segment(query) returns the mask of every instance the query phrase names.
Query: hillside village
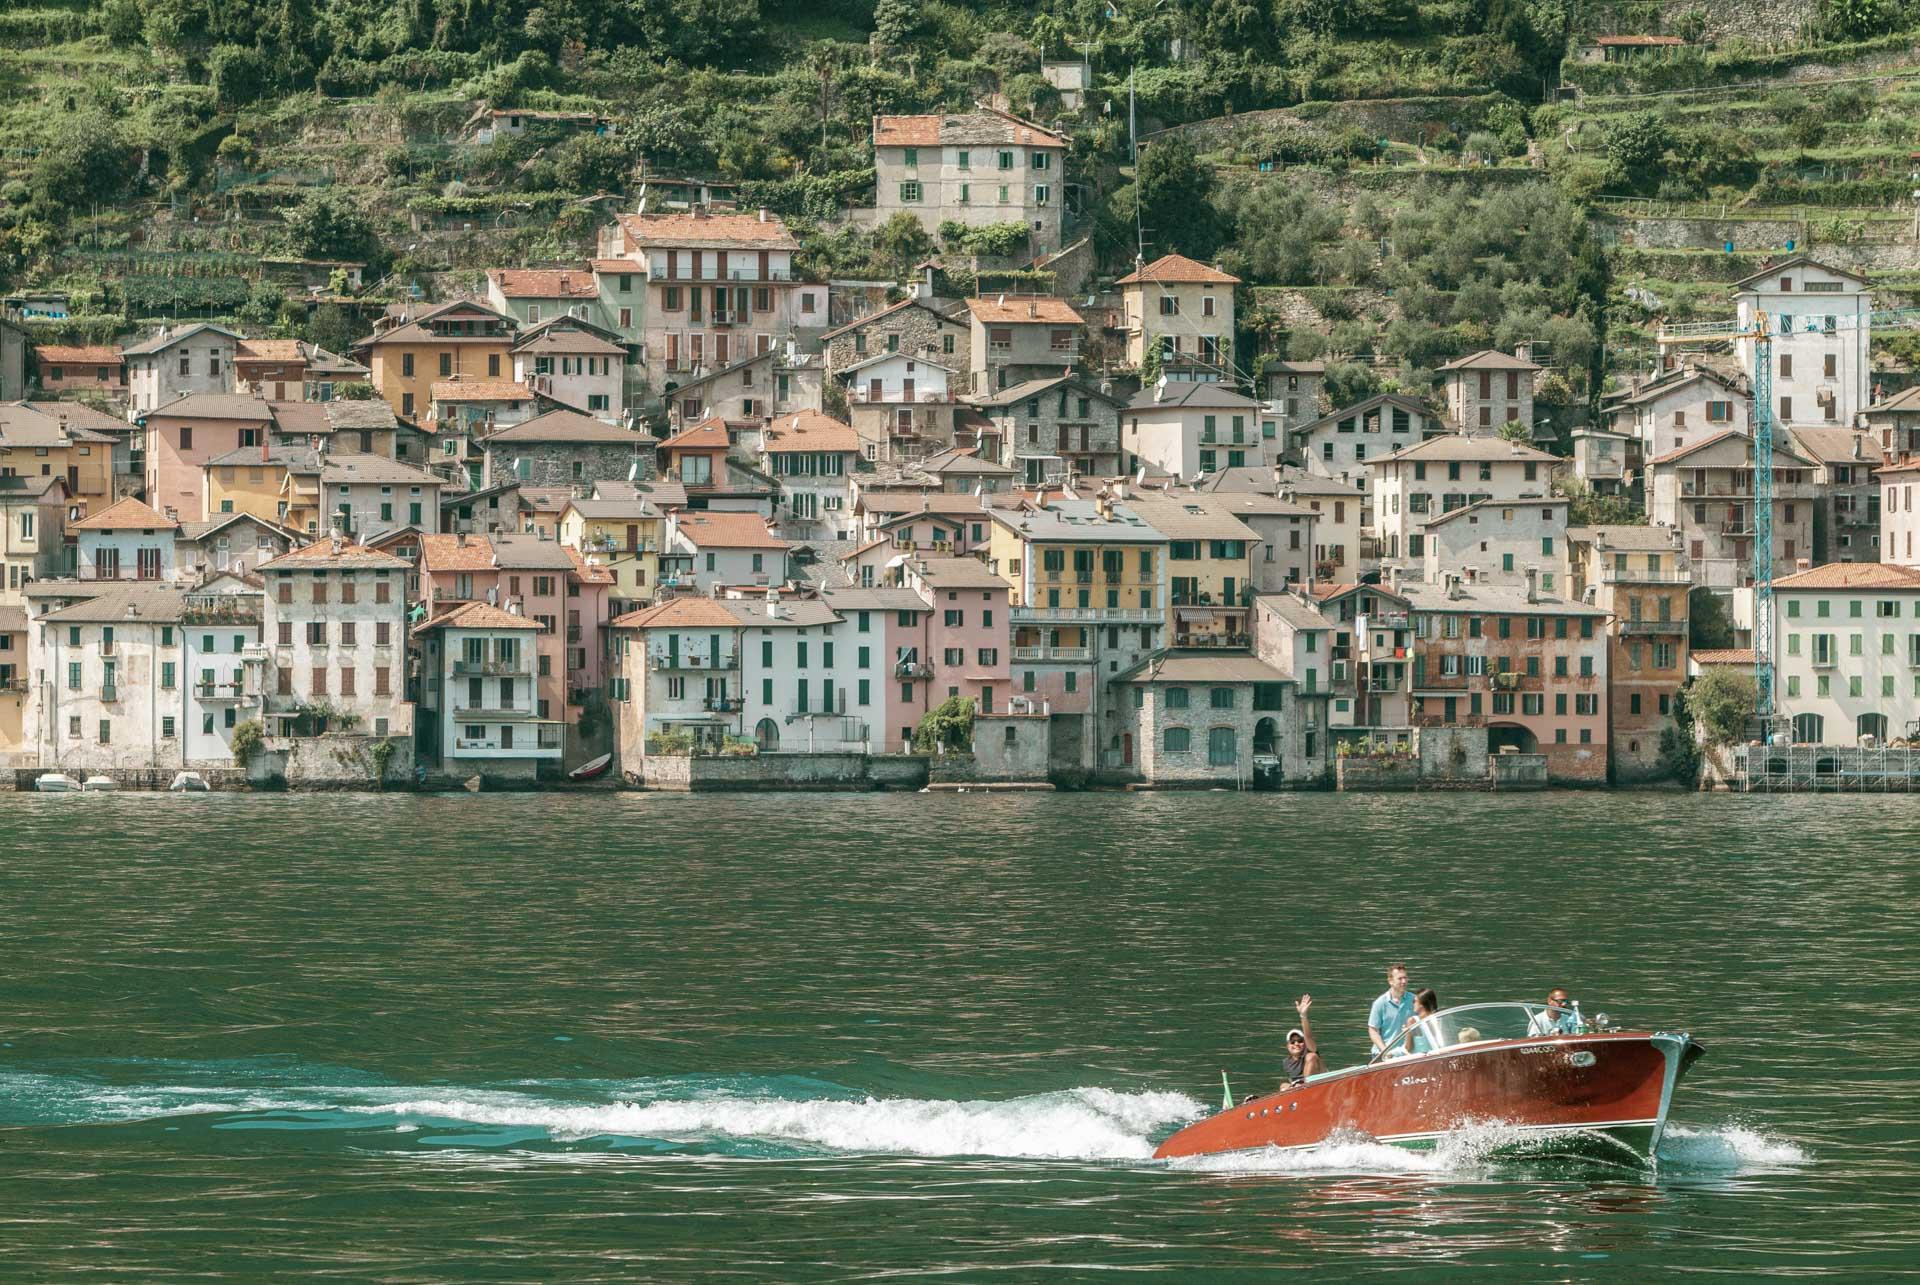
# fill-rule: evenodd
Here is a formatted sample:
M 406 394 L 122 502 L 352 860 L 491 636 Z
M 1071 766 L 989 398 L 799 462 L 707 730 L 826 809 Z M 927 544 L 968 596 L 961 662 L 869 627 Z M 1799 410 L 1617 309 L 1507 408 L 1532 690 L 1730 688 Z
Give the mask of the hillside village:
M 1824 5 L 1754 4 L 1741 31 L 1679 6 L 1625 5 L 1551 28 L 1546 5 L 1467 5 L 1480 27 L 1442 55 L 1392 24 L 1440 22 L 1427 5 L 1230 58 L 1219 14 L 1022 12 L 1017 35 L 954 6 L 882 1 L 858 42 L 734 15 L 794 37 L 779 67 L 717 68 L 771 55 L 634 43 L 684 76 L 682 101 L 575 33 L 538 48 L 337 53 L 290 85 L 265 60 L 284 30 L 246 44 L 192 5 L 125 0 L 92 16 L 56 7 L 0 16 L 23 105 L 0 134 L 0 473 L 0 761 L 25 786 L 43 773 L 160 787 L 184 770 L 223 783 L 527 786 L 579 776 L 664 789 L 1020 785 L 1387 789 L 1730 782 L 1738 788 L 1910 788 L 1920 774 L 1920 574 L 1913 493 L 1920 457 L 1913 82 L 1920 46 L 1892 15 L 1863 33 Z M 1735 146 L 1714 123 L 1740 93 L 1780 109 Z M 120 89 L 94 78 L 61 112 L 59 67 L 138 69 Z M 148 137 L 161 101 L 199 122 L 185 142 Z

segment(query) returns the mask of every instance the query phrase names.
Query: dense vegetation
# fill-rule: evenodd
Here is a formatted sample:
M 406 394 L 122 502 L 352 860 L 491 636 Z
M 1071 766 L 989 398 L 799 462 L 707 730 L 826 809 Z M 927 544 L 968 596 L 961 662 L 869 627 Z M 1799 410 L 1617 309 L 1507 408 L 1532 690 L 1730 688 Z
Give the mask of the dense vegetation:
M 1825 0 L 1799 46 L 1767 49 L 1736 36 L 1633 64 L 1564 62 L 1588 14 L 1568 0 L 840 0 L 805 5 L 745 0 L 30 0 L 0 13 L 0 284 L 56 284 L 75 295 L 74 338 L 105 338 L 147 317 L 215 315 L 330 340 L 358 325 L 344 301 L 288 306 L 259 277 L 263 255 L 367 261 L 370 281 L 470 289 L 484 264 L 577 259 L 609 207 L 631 194 L 640 169 L 718 177 L 795 224 L 814 268 L 895 274 L 935 252 L 1000 261 L 1018 252 L 1019 228 L 849 228 L 838 216 L 872 192 L 869 122 L 875 114 L 963 108 L 988 95 L 1071 134 L 1069 208 L 1109 273 L 1171 249 L 1220 263 L 1247 281 L 1240 318 L 1257 349 L 1331 358 L 1342 393 L 1421 383 L 1433 365 L 1473 348 L 1532 340 L 1557 371 L 1542 400 L 1578 405 L 1596 389 L 1609 352 L 1658 310 L 1713 312 L 1740 267 L 1602 247 L 1591 217 L 1602 198 L 1813 204 L 1833 210 L 1823 236 L 1871 236 L 1873 213 L 1904 197 L 1920 82 L 1738 89 L 1818 60 L 1899 59 L 1910 52 L 1920 0 Z M 611 116 L 612 137 L 553 124 L 482 146 L 460 140 L 479 106 Z M 1046 58 L 1085 59 L 1094 87 L 1076 115 L 1040 72 Z M 1606 12 L 1638 30 L 1658 27 L 1662 5 L 1623 2 Z M 1147 143 L 1135 163 L 1126 125 L 1131 101 Z M 1546 101 L 1562 78 L 1588 91 L 1579 103 Z M 1704 8 L 1674 22 L 1683 35 L 1706 30 Z

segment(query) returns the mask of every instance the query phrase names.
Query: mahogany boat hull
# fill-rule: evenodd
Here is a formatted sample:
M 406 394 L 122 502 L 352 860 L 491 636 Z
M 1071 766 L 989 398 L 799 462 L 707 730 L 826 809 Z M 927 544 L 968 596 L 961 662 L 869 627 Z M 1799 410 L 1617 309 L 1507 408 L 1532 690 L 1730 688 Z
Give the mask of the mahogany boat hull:
M 1675 1084 L 1704 1050 L 1686 1034 L 1612 1033 L 1491 1041 L 1398 1058 L 1316 1077 L 1302 1085 L 1248 1100 L 1179 1131 L 1160 1144 L 1155 1158 L 1172 1158 L 1270 1148 L 1296 1149 L 1314 1146 L 1336 1136 L 1366 1135 L 1383 1142 L 1415 1147 L 1430 1147 L 1448 1134 L 1475 1127 L 1498 1126 L 1502 1140 L 1530 1148 L 1592 1150 L 1594 1141 L 1650 1159 L 1659 1145 Z

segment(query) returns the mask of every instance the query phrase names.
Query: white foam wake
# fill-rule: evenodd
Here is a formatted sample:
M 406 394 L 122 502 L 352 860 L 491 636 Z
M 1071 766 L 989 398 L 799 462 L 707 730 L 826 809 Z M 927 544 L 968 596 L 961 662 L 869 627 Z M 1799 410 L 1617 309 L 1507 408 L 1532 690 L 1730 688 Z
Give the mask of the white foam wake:
M 1714 1129 L 1699 1129 L 1670 1125 L 1662 1139 L 1659 1152 L 1660 1164 L 1689 1169 L 1739 1170 L 1804 1165 L 1813 1159 L 1809 1152 L 1793 1142 L 1745 1126 L 1729 1125 Z
M 828 1099 L 711 1096 L 640 1103 L 571 1106 L 500 1094 L 422 1098 L 348 1109 L 410 1121 L 456 1121 L 486 1126 L 542 1129 L 557 1141 L 612 1136 L 691 1142 L 740 1140 L 810 1145 L 846 1153 L 1135 1161 L 1152 1156 L 1154 1133 L 1202 1114 L 1201 1104 L 1183 1094 L 1162 1092 L 1126 1093 L 1099 1088 L 1078 1089 L 1006 1100 Z

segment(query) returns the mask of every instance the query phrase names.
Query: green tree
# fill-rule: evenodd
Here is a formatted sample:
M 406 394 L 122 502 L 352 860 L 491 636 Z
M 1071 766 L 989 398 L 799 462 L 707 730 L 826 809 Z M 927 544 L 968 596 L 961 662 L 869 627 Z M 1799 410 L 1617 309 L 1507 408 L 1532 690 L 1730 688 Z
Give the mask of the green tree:
M 284 292 L 270 281 L 263 278 L 252 283 L 245 301 L 236 312 L 237 320 L 256 338 L 276 324 L 285 298 Z
M 936 246 L 917 218 L 909 212 L 902 211 L 893 215 L 875 229 L 873 236 L 873 258 L 876 265 L 891 278 L 901 279 L 911 274 L 914 267 L 935 254 Z
M 287 212 L 286 216 L 296 254 L 313 258 L 330 258 L 372 263 L 380 257 L 381 244 L 371 222 L 344 193 L 329 189 L 313 194 Z
M 971 698 L 953 695 L 924 715 L 915 732 L 913 740 L 914 749 L 921 753 L 931 753 L 939 749 L 950 751 L 966 751 L 971 749 L 975 709 Z
M 1138 220 L 1156 253 L 1177 252 L 1202 260 L 1211 259 L 1222 239 L 1222 221 L 1212 202 L 1213 179 L 1210 170 L 1200 162 L 1192 146 L 1182 135 L 1160 139 L 1141 151 L 1135 181 L 1116 190 L 1108 205 L 1113 221 L 1126 229 L 1126 241 L 1131 241 L 1138 203 Z
M 73 118 L 43 142 L 33 164 L 29 185 L 35 198 L 53 214 L 83 209 L 91 202 L 109 203 L 126 195 L 134 172 L 134 154 L 119 123 L 102 112 L 87 111 Z
M 905 45 L 918 31 L 921 19 L 920 8 L 916 0 L 878 0 L 874 8 L 874 35 L 881 45 L 892 47 Z
M 1664 121 L 1650 111 L 1629 115 L 1607 126 L 1604 145 L 1608 160 L 1618 181 L 1636 190 L 1649 189 L 1658 182 L 1661 172 L 1661 160 L 1673 140 Z
M 1712 666 L 1686 686 L 1686 703 L 1711 744 L 1724 745 L 1743 739 L 1756 709 L 1756 688 L 1753 678 L 1725 666 Z
M 1705 587 L 1696 587 L 1689 593 L 1689 644 L 1693 650 L 1720 650 L 1734 647 L 1736 640 L 1732 621 L 1726 606 L 1720 597 Z
M 1551 486 L 1552 493 L 1569 499 L 1568 525 L 1573 526 L 1635 526 L 1644 525 L 1641 516 L 1625 496 L 1598 495 L 1585 483 L 1576 477 L 1555 478 Z
M 1332 364 L 1325 370 L 1324 387 L 1331 404 L 1336 408 L 1352 405 L 1379 392 L 1379 382 L 1371 366 L 1357 362 L 1347 361 Z

